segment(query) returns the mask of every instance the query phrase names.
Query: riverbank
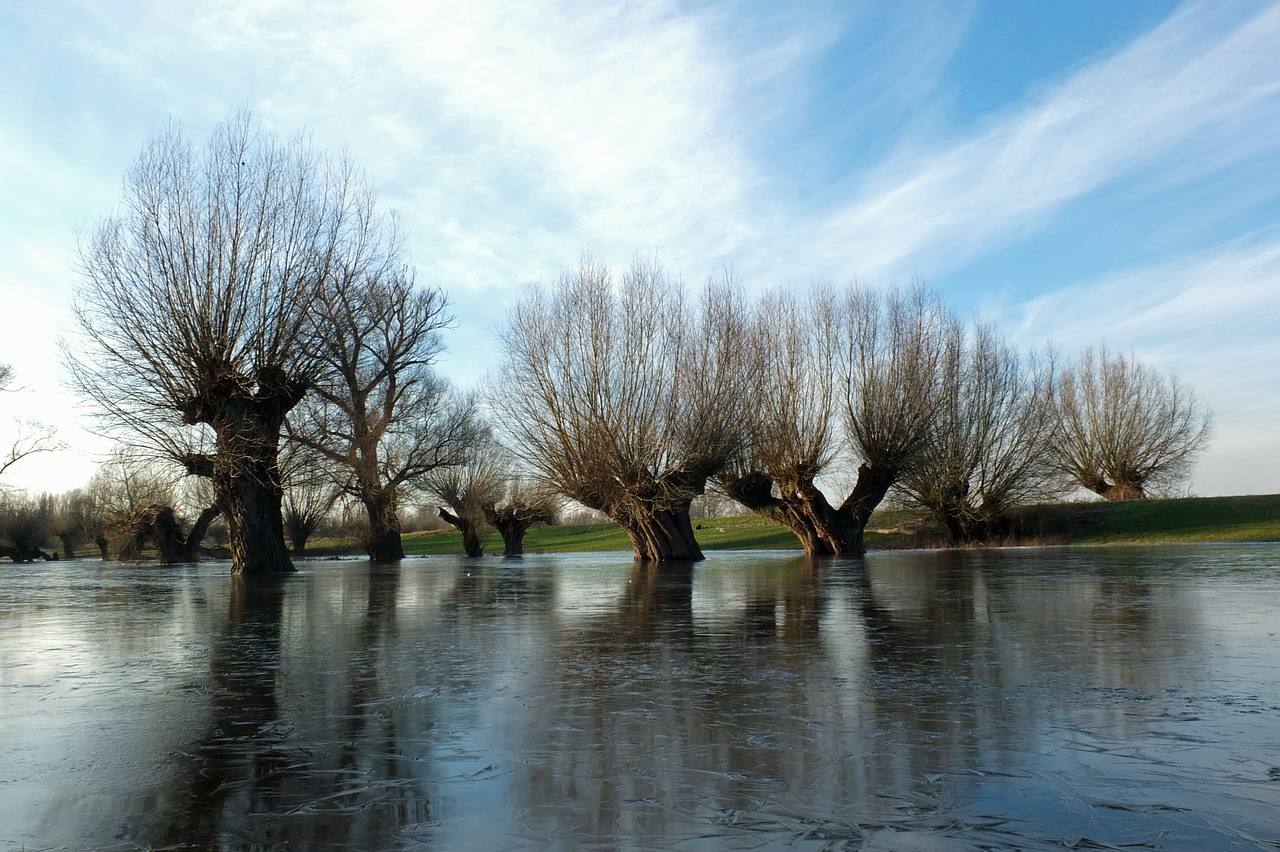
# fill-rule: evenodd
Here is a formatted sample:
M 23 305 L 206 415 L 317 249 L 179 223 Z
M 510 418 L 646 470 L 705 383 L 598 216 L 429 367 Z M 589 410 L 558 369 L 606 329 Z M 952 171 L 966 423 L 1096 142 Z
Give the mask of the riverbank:
M 1077 502 L 1030 507 L 1016 514 L 1001 535 L 986 545 L 1099 545 L 1104 544 L 1263 541 L 1280 541 L 1280 494 L 1222 497 L 1161 499 L 1118 503 Z M 695 533 L 703 550 L 801 549 L 789 530 L 758 516 L 705 518 L 695 521 Z M 526 553 L 561 553 L 630 550 L 626 535 L 613 523 L 538 527 L 530 530 L 525 540 Z M 869 549 L 930 548 L 946 544 L 938 529 L 923 513 L 912 510 L 881 510 L 874 514 L 866 535 Z M 455 531 L 405 534 L 403 541 L 407 555 L 438 555 L 462 553 L 461 536 Z M 501 554 L 502 543 L 495 531 L 482 537 L 485 554 Z M 330 554 L 335 550 L 322 541 L 316 551 Z

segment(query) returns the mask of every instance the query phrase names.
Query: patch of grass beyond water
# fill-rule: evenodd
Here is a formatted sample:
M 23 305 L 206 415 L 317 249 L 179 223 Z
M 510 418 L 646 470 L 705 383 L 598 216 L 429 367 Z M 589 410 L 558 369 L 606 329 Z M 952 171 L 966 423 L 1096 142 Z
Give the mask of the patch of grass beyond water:
M 1103 544 L 1180 542 L 1280 541 L 1280 495 L 1167 499 L 1118 503 L 1086 502 L 1031 507 L 1018 513 L 1000 544 Z M 695 534 L 703 550 L 801 549 L 790 530 L 758 516 L 695 519 Z M 631 551 L 629 539 L 614 523 L 534 528 L 526 536 L 525 553 Z M 878 510 L 872 517 L 865 540 L 870 549 L 937 546 L 941 539 L 922 513 L 909 510 Z M 461 555 L 461 536 L 455 531 L 406 534 L 402 539 L 406 555 Z M 318 542 L 316 553 L 359 552 L 352 542 Z M 481 537 L 485 554 L 499 555 L 503 544 L 495 531 Z
M 1280 541 L 1280 495 L 1166 499 L 1124 502 L 1106 505 L 1101 517 L 1100 527 L 1095 533 L 1081 538 L 1078 543 L 1135 543 L 1229 541 Z

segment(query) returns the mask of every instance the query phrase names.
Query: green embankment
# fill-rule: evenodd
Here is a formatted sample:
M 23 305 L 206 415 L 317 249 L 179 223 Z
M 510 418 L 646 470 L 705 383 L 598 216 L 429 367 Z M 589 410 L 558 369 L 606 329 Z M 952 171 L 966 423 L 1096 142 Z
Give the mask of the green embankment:
M 1165 499 L 1116 503 L 1085 502 L 1036 507 L 1022 511 L 1014 526 L 1016 531 L 1002 537 L 1001 544 L 1097 544 L 1189 542 L 1280 541 L 1280 495 L 1257 496 Z M 798 549 L 798 542 L 789 531 L 758 516 L 697 519 L 695 533 L 704 550 L 749 549 Z M 525 540 L 526 553 L 606 551 L 630 551 L 626 536 L 613 524 L 531 528 Z M 940 540 L 923 515 L 909 510 L 877 511 L 868 527 L 867 544 L 870 549 L 940 545 Z M 405 553 L 419 555 L 462 553 L 461 540 L 457 532 L 412 533 L 404 537 Z M 496 532 L 483 537 L 485 554 L 500 554 L 503 546 Z

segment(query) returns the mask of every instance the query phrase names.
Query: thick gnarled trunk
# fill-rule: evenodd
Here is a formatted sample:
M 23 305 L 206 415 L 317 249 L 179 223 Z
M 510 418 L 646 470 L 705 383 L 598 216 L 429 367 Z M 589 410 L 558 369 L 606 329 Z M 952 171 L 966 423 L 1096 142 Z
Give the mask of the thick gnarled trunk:
M 503 557 L 516 558 L 523 555 L 523 540 L 529 528 L 540 523 L 550 523 L 552 519 L 551 512 L 542 506 L 518 505 L 510 505 L 500 508 L 485 506 L 486 519 L 498 531 L 504 542 Z
M 455 515 L 442 506 L 437 512 L 440 518 L 459 530 L 462 536 L 465 555 L 470 558 L 477 558 L 483 556 L 483 551 L 480 539 L 478 525 L 465 516 Z
M 614 518 L 628 536 L 633 546 L 635 559 L 639 561 L 697 561 L 705 558 L 695 537 L 688 507 L 661 510 L 621 512 Z
M 219 477 L 215 477 L 215 492 L 227 523 L 228 541 L 234 573 L 251 575 L 289 573 L 295 570 L 285 544 L 281 506 L 282 492 L 278 485 L 264 483 L 251 476 L 228 477 L 218 488 Z
M 172 508 L 164 507 L 157 512 L 153 524 L 152 536 L 156 544 L 161 564 L 180 564 L 198 561 L 199 546 L 212 522 L 218 515 L 220 511 L 216 505 L 204 509 L 189 531 L 184 535 Z
M 205 422 L 214 426 L 217 452 L 211 456 L 196 456 L 187 460 L 189 472 L 211 476 L 216 504 L 226 521 L 233 574 L 286 574 L 295 571 L 286 546 L 283 525 L 283 492 L 278 459 L 280 437 L 286 413 L 301 399 L 306 387 L 303 381 L 289 378 L 278 368 L 263 368 L 257 377 L 257 391 L 246 395 L 237 384 L 218 385 L 191 401 L 184 418 L 189 423 Z
M 757 472 L 722 478 L 721 486 L 729 496 L 753 511 L 786 527 L 796 535 L 808 555 L 860 555 L 865 553 L 865 530 L 872 513 L 884 498 L 895 479 L 889 472 L 863 464 L 860 468 L 855 486 L 844 502 L 835 508 L 811 480 L 780 489 L 781 494 L 775 496 L 773 481 L 764 473 Z
M 370 559 L 374 561 L 393 561 L 403 559 L 402 528 L 398 517 L 394 495 L 390 490 L 377 487 L 367 487 L 362 490 L 361 500 L 365 507 L 369 525 L 368 551 Z

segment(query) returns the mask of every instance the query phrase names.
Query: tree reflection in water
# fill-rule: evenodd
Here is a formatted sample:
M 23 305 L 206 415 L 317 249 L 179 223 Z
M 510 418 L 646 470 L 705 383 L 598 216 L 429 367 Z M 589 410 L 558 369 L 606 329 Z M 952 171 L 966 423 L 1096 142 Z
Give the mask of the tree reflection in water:
M 1275 745 L 1280 571 L 1273 548 L 1243 548 L 869 554 L 865 559 L 816 559 L 784 554 L 716 554 L 699 565 L 633 564 L 623 556 L 582 555 L 500 560 L 315 563 L 286 580 L 232 579 L 206 568 L 161 572 L 64 565 L 13 576 L 0 608 L 0 641 L 0 763 L 13 780 L 0 785 L 0 846 L 88 848 L 499 848 L 838 847 L 1036 849 L 1141 843 L 1169 849 L 1251 848 L 1280 835 L 1280 747 Z M 59 721 L 47 730 L 28 719 L 41 712 Z M 58 755 L 79 751 L 73 772 Z
M 427 821 L 430 811 L 428 794 L 398 746 L 397 719 L 380 707 L 380 662 L 388 636 L 394 636 L 395 602 L 399 579 L 399 568 L 379 566 L 367 573 L 367 597 L 362 617 L 356 620 L 345 671 L 287 672 L 310 681 L 299 688 L 301 697 L 324 698 L 321 706 L 330 706 L 335 699 L 343 704 L 341 712 L 318 714 L 311 707 L 282 705 L 282 686 L 288 662 L 280 641 L 288 591 L 302 591 L 297 578 L 232 576 L 227 620 L 211 644 L 211 719 L 207 733 L 184 758 L 190 783 L 167 808 L 173 819 L 156 846 L 205 845 L 258 848 L 340 849 L 379 848 L 402 826 Z

